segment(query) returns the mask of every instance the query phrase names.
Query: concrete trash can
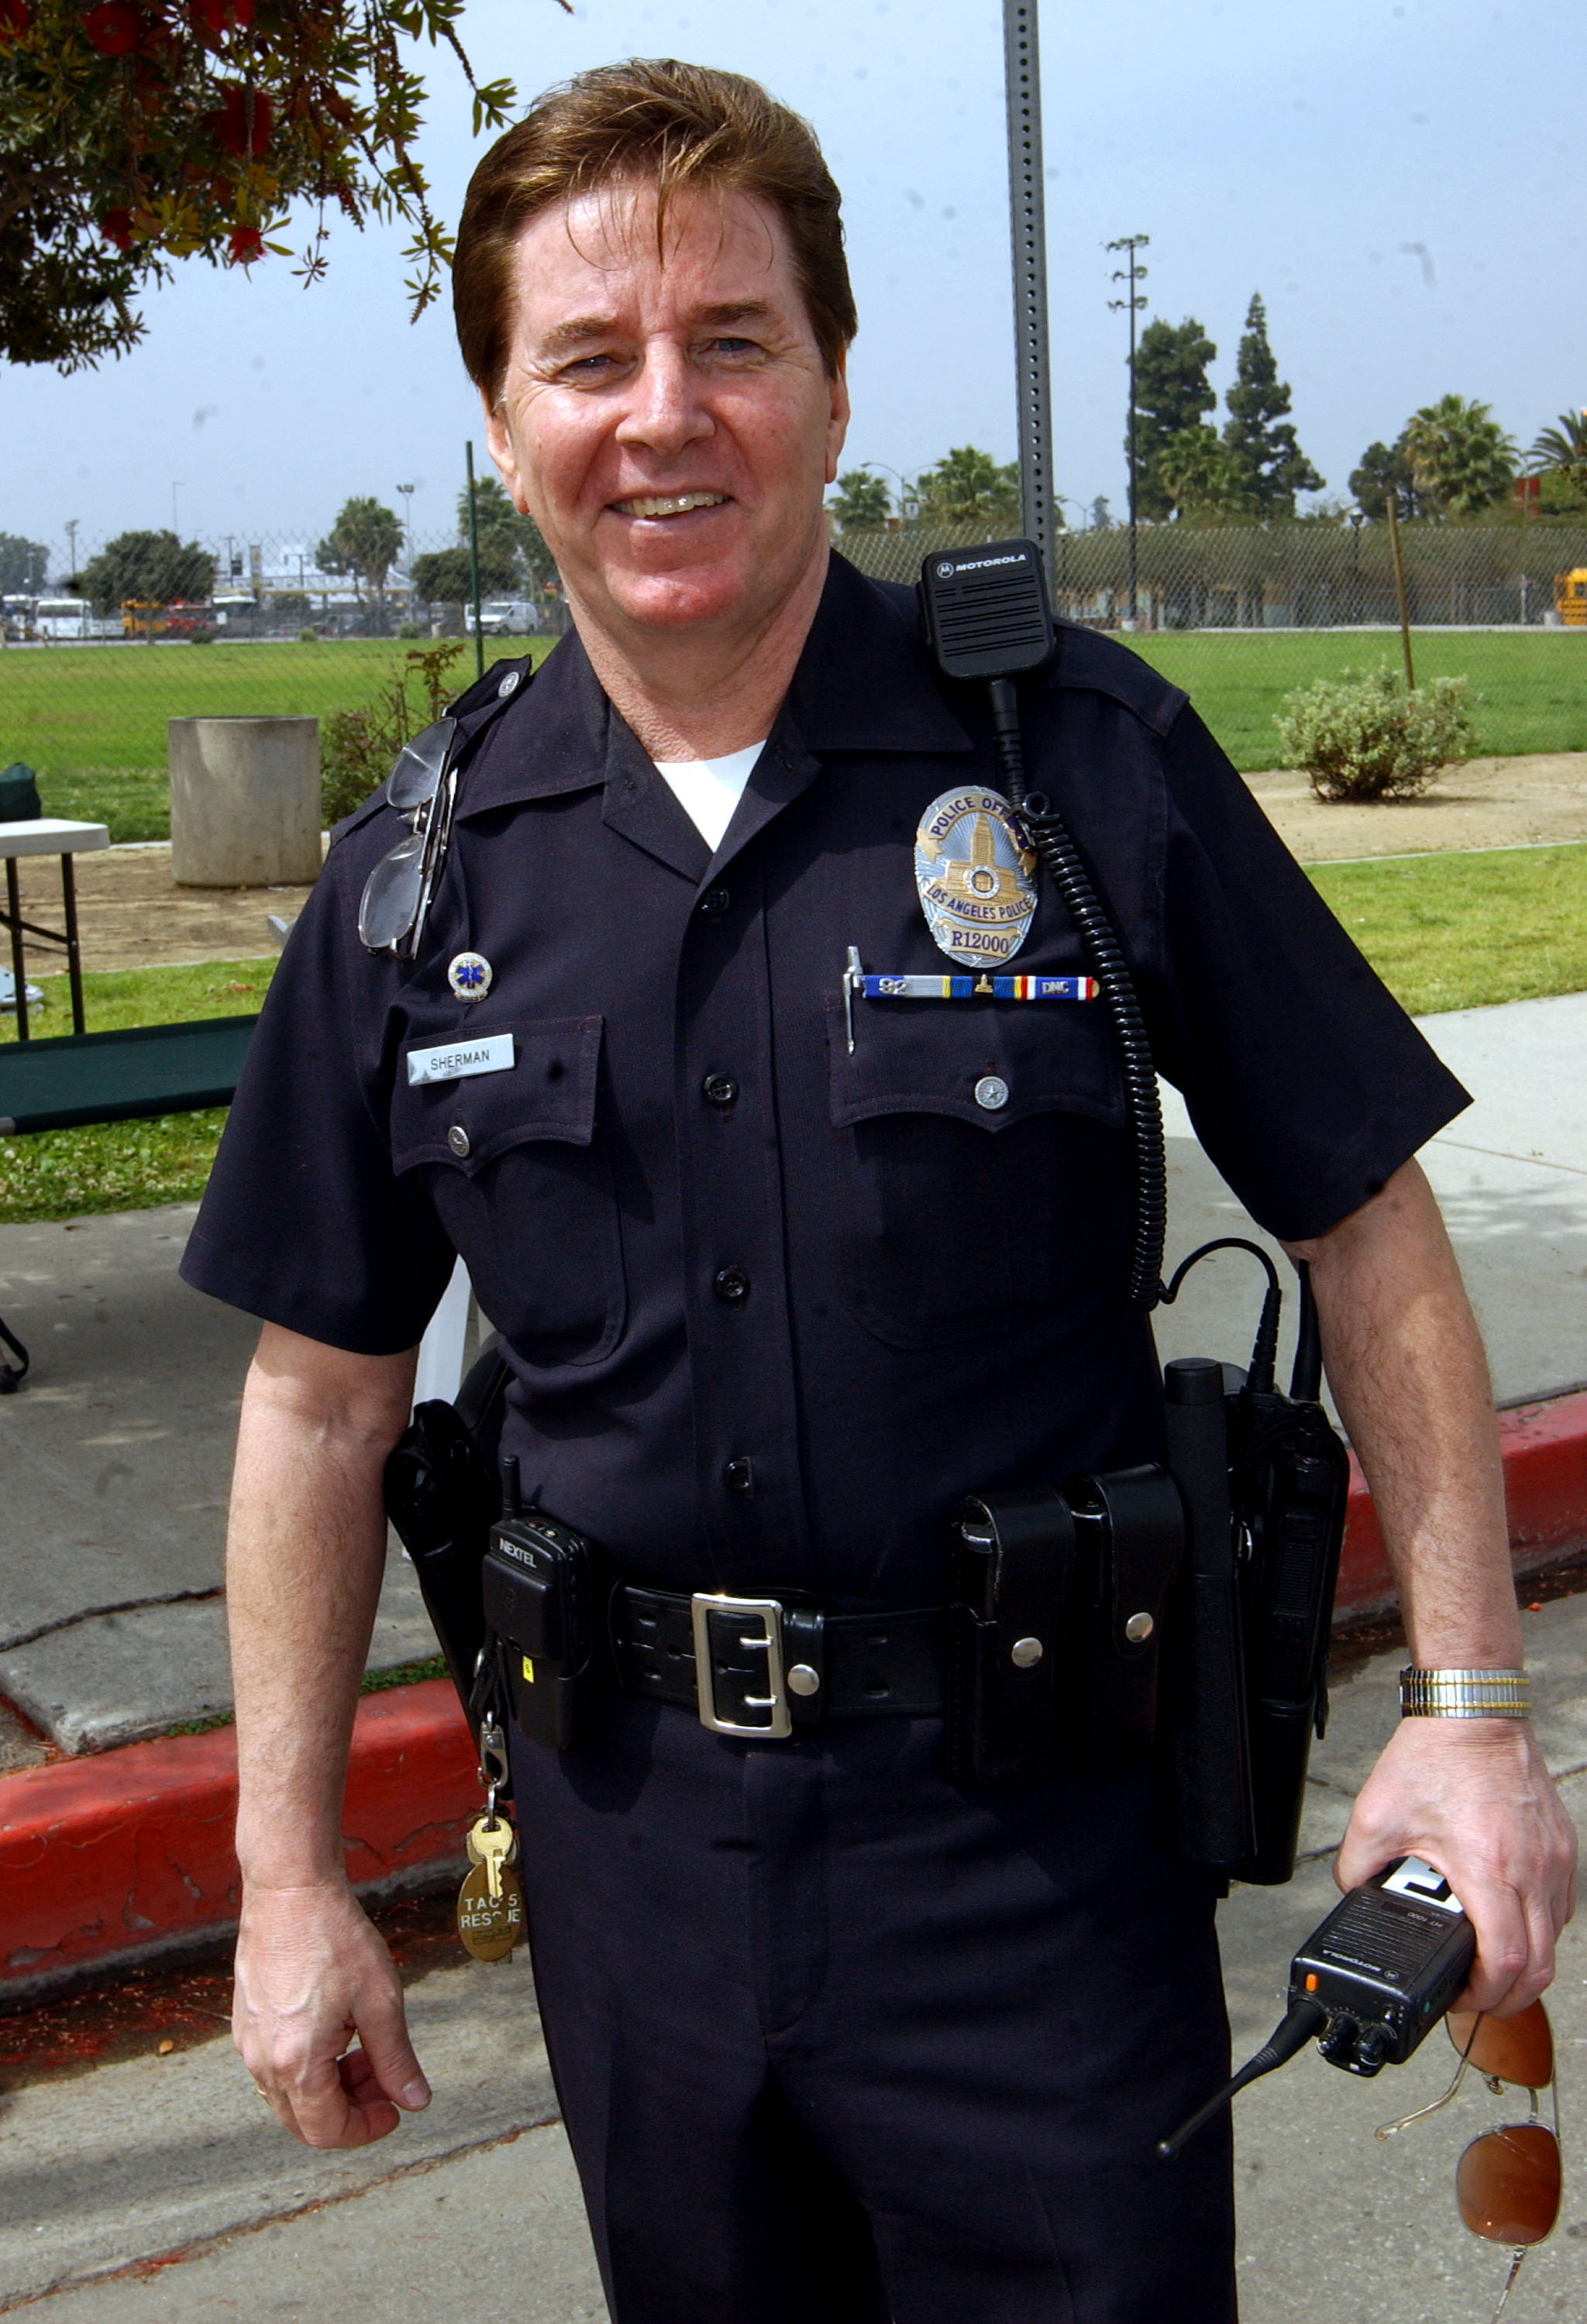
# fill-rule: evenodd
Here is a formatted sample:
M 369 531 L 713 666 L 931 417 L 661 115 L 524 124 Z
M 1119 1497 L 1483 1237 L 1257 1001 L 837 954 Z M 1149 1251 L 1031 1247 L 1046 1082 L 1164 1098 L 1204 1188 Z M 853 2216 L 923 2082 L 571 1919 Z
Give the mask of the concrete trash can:
M 172 878 L 177 884 L 202 887 L 262 886 L 314 881 L 322 865 L 318 720 L 309 716 L 171 718 L 168 723 Z

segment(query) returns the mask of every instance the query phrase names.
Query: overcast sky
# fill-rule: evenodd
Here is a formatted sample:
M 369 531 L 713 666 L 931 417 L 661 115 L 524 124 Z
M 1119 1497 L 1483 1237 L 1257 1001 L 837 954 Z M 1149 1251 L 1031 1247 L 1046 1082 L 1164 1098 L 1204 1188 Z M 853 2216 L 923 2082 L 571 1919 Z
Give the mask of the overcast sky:
M 1041 24 L 1057 484 L 1079 509 L 1101 493 L 1123 504 L 1123 318 L 1110 314 L 1108 238 L 1146 232 L 1150 313 L 1202 319 L 1220 349 L 1213 383 L 1227 384 L 1250 292 L 1261 290 L 1303 447 L 1339 493 L 1368 441 L 1394 436 L 1413 407 L 1451 391 L 1486 400 L 1524 447 L 1561 410 L 1587 401 L 1580 51 L 1560 0 L 1147 0 L 1084 8 L 1047 0 Z M 176 286 L 147 301 L 148 339 L 130 356 L 69 380 L 45 369 L 0 373 L 0 529 L 56 542 L 76 517 L 82 544 L 127 527 L 171 524 L 208 541 L 318 537 L 344 497 L 412 482 L 415 535 L 449 534 L 467 435 L 484 443 L 443 306 L 408 324 L 398 235 L 336 226 L 328 281 L 306 290 L 276 259 L 244 276 L 189 263 Z M 462 30 L 480 78 L 512 74 L 523 99 L 580 68 L 630 53 L 670 53 L 754 74 L 814 121 L 842 189 L 862 328 L 852 359 L 854 416 L 848 456 L 910 473 L 965 441 L 1010 459 L 1014 450 L 1001 19 L 993 0 L 580 0 L 571 18 L 549 0 L 468 0 Z M 474 158 L 465 93 L 444 52 L 424 51 L 432 97 L 422 147 L 442 214 L 454 222 Z

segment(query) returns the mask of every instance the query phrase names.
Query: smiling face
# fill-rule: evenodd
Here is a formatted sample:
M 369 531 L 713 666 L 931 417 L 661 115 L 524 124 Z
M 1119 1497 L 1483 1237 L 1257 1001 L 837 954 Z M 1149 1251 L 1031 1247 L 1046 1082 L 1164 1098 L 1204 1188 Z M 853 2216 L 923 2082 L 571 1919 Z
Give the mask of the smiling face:
M 488 413 L 490 449 L 510 493 L 538 521 L 578 614 L 619 644 L 688 630 L 745 638 L 770 626 L 783 608 L 818 591 L 827 553 L 823 493 L 834 477 L 849 413 L 843 374 L 828 378 L 807 314 L 780 217 L 764 202 L 735 192 L 681 194 L 669 207 L 664 254 L 658 253 L 652 188 L 607 188 L 533 217 L 516 246 L 516 320 L 499 405 Z

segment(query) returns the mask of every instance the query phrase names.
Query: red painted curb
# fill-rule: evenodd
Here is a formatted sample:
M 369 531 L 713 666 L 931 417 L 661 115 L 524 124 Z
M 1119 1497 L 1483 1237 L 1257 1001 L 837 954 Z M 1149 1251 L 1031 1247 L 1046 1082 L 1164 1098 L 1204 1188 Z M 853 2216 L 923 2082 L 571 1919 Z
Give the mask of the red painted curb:
M 112 1955 L 235 1921 L 240 1881 L 232 1840 L 236 1798 L 235 1732 L 228 1728 L 54 1763 L 0 1778 L 0 1997 L 10 1985 L 32 1986 Z M 438 1679 L 364 1697 L 356 1714 L 344 1812 L 344 1841 L 349 1875 L 356 1883 L 374 1881 L 456 1855 L 480 1796 L 467 1729 L 449 1682 Z
M 239 1876 L 231 1841 L 236 1792 L 235 1733 L 225 1729 L 51 1764 L 0 1778 L 0 1994 L 42 1988 L 97 1962 L 235 1921 Z M 351 1878 L 371 1883 L 455 1856 L 480 1798 L 468 1732 L 449 1683 L 439 1679 L 364 1697 L 357 1711 L 344 1814 L 344 1840 Z M 1499 1416 L 1512 1551 L 1518 1571 L 1531 1570 L 1587 1546 L 1587 1392 L 1520 1408 Z M 1337 1602 L 1340 1616 L 1356 1617 L 1390 1603 L 1394 1589 L 1370 1498 L 1354 1471 Z
M 1518 1572 L 1536 1570 L 1587 1546 L 1587 1392 L 1516 1408 L 1499 1416 L 1511 1556 Z M 1394 1584 L 1373 1503 L 1352 1454 L 1350 1503 L 1336 1599 L 1336 1617 L 1354 1617 L 1381 1609 L 1394 1601 Z

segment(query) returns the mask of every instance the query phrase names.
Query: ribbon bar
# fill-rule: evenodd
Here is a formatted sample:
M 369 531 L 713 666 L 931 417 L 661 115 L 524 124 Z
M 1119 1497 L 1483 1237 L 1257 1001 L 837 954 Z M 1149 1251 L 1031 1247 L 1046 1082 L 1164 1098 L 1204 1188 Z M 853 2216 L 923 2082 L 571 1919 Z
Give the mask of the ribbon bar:
M 881 974 L 862 973 L 854 982 L 865 999 L 964 1000 L 979 997 L 1020 1001 L 1092 1001 L 1098 995 L 1097 981 L 1088 976 Z

